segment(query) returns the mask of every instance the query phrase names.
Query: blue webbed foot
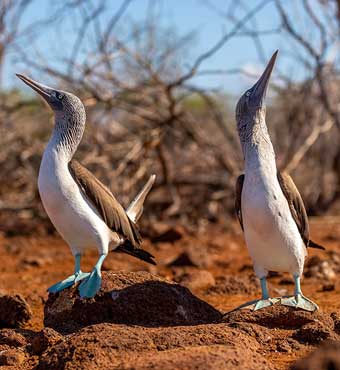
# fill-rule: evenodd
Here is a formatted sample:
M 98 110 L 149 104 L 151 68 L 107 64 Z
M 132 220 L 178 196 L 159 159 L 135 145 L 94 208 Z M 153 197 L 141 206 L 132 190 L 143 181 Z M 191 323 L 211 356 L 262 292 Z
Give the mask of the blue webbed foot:
M 305 297 L 301 294 L 297 294 L 297 295 L 289 297 L 282 297 L 281 300 L 281 304 L 287 306 L 298 308 L 308 311 L 314 312 L 314 311 L 318 310 L 319 306 L 309 299 Z
M 256 311 L 273 305 L 279 302 L 280 301 L 276 298 L 270 298 L 266 299 L 262 299 L 257 301 L 254 306 L 253 311 Z
M 91 274 L 87 273 L 84 273 L 80 271 L 55 284 L 48 288 L 48 292 L 52 293 L 56 293 L 61 291 L 86 278 Z
M 227 312 L 228 313 L 236 311 L 242 309 L 248 309 L 254 311 L 256 311 L 276 304 L 281 301 L 280 300 L 279 298 L 265 298 L 267 299 L 252 300 L 254 301 L 247 302 L 239 306 L 231 311 Z
M 87 279 L 83 281 L 82 282 L 79 287 L 80 297 L 83 298 L 93 298 L 100 289 L 102 280 L 100 272 L 95 268 L 91 273 Z

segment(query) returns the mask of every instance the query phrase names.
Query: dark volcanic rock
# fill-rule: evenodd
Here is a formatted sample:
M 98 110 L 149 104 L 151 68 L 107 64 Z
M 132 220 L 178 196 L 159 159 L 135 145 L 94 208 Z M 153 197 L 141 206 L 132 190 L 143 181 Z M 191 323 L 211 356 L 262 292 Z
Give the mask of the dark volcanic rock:
M 110 324 L 99 324 L 84 328 L 78 332 L 65 337 L 64 341 L 52 347 L 41 356 L 37 370 L 82 369 L 117 369 L 121 370 L 128 369 L 156 369 L 169 370 L 175 369 L 196 370 L 217 369 L 268 370 L 274 368 L 258 352 L 259 346 L 255 340 L 223 324 L 213 324 L 193 326 L 149 328 Z
M 340 370 L 340 342 L 328 341 L 323 343 L 320 347 L 310 354 L 305 358 L 299 360 L 289 368 L 292 370 Z
M 0 295 L 0 328 L 17 328 L 21 327 L 32 317 L 32 313 L 30 308 L 28 304 L 24 298 L 19 294 L 14 295 Z
M 221 318 L 221 314 L 211 306 L 193 295 L 188 289 L 177 284 L 158 277 L 146 272 L 129 272 L 123 273 L 103 272 L 102 286 L 98 295 L 92 299 L 80 299 L 77 287 L 72 287 L 56 294 L 50 294 L 45 307 L 45 316 L 44 320 L 45 326 L 51 327 L 60 332 L 73 332 L 82 327 L 103 322 L 146 326 L 151 327 L 181 325 L 193 325 L 216 322 Z

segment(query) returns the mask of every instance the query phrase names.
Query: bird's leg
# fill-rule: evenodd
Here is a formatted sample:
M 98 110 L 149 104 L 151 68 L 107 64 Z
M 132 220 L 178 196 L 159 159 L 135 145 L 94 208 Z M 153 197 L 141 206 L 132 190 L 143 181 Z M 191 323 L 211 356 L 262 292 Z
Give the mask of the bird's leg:
M 260 279 L 261 288 L 262 296 L 262 300 L 265 300 L 269 299 L 269 294 L 267 286 L 266 277 L 264 277 Z
M 66 288 L 71 286 L 76 283 L 84 279 L 89 276 L 89 273 L 83 273 L 80 269 L 81 254 L 77 254 L 73 257 L 75 257 L 75 269 L 74 274 L 63 280 L 55 284 L 49 288 L 48 287 L 48 292 L 52 293 L 56 293 L 61 291 Z
M 87 279 L 82 282 L 79 287 L 80 296 L 83 298 L 93 298 L 99 290 L 101 286 L 101 268 L 104 261 L 107 255 L 108 254 L 101 254 L 95 266 Z
M 86 278 L 91 274 L 89 273 L 83 273 L 80 268 L 81 254 L 76 254 L 75 257 L 75 270 L 74 274 L 76 278 L 75 279 L 75 283 L 80 281 Z
M 270 298 L 269 295 L 267 287 L 266 277 L 261 277 L 260 280 L 262 294 L 262 298 L 260 300 L 256 300 L 245 303 L 229 312 L 235 311 L 241 309 L 250 309 L 254 311 L 276 304 L 280 300 L 276 298 Z
M 276 301 L 270 298 L 269 295 L 267 287 L 266 277 L 262 277 L 260 280 L 262 294 L 262 298 L 256 302 L 253 310 L 255 311 L 261 309 L 275 304 L 277 302 Z
M 299 308 L 304 310 L 313 312 L 317 310 L 318 310 L 318 306 L 314 302 L 307 298 L 302 294 L 300 283 L 300 276 L 298 275 L 294 275 L 295 287 L 294 296 L 288 297 L 282 297 L 281 300 L 281 304 L 284 305 Z

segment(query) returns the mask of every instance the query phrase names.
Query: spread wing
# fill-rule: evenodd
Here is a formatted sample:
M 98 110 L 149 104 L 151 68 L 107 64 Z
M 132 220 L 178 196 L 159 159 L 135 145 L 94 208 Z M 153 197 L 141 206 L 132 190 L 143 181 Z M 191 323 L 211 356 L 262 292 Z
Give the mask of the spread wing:
M 124 209 L 115 198 L 109 189 L 102 184 L 96 177 L 76 160 L 72 160 L 69 164 L 69 168 L 70 172 L 77 183 L 81 190 L 92 203 L 108 227 L 130 241 L 135 248 L 139 248 L 141 241 L 141 237 L 137 225 L 129 219 Z
M 242 230 L 243 230 L 242 210 L 241 209 L 241 198 L 244 180 L 244 173 L 237 178 L 235 192 L 236 192 L 235 201 L 235 208 L 236 214 L 241 226 Z
M 301 236 L 306 246 L 321 249 L 326 249 L 309 239 L 309 227 L 308 218 L 304 204 L 301 196 L 291 177 L 286 173 L 282 173 L 278 172 L 277 176 L 281 188 L 287 200 L 291 213 L 300 233 Z

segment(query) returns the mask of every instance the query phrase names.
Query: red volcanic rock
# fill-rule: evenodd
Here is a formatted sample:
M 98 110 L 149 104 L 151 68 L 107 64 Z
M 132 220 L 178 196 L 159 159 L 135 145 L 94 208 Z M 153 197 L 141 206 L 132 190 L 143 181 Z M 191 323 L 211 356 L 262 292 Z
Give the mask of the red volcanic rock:
M 149 328 L 110 324 L 100 324 L 85 328 L 76 333 L 66 336 L 64 341 L 52 347 L 41 356 L 37 370 L 82 369 L 117 369 L 121 370 L 128 369 L 154 369 L 171 370 L 175 369 L 194 370 L 218 369 L 223 370 L 235 369 L 250 370 L 268 370 L 274 368 L 258 352 L 259 346 L 255 340 L 223 324 L 214 324 L 193 326 Z
M 307 325 L 312 324 L 318 325 L 320 322 L 324 327 L 334 329 L 334 322 L 330 315 L 319 311 L 313 313 L 290 307 L 277 305 L 256 311 L 252 311 L 247 309 L 243 309 L 226 313 L 224 316 L 223 321 L 227 323 L 243 322 L 257 324 L 263 327 L 272 328 L 299 329 Z

